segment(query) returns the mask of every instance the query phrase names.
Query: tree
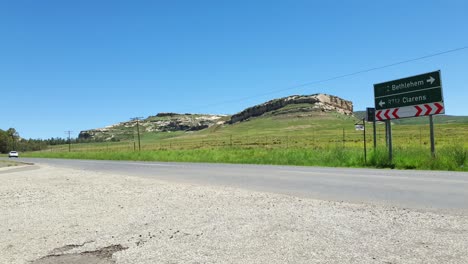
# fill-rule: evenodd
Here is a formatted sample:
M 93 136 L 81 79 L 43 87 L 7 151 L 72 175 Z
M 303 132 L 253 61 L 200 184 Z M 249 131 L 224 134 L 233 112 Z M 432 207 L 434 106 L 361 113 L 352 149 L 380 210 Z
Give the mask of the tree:
M 0 153 L 7 153 L 9 151 L 8 148 L 8 134 L 7 132 L 0 129 Z
M 8 136 L 11 140 L 9 145 L 12 150 L 16 149 L 17 145 L 16 144 L 19 138 L 19 133 L 13 128 L 9 128 L 6 132 Z

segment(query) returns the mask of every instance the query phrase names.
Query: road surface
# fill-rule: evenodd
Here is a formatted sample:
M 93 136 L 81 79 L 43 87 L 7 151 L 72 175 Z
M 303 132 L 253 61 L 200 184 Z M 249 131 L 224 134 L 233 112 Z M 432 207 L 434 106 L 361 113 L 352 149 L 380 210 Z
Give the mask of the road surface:
M 467 173 L 268 166 L 142 162 L 127 162 L 35 159 L 20 159 L 37 165 L 0 169 L 0 263 L 17 264 L 80 264 L 223 263 L 339 263 L 362 264 L 389 263 L 468 263 L 468 216 L 466 208 Z
M 70 160 L 56 159 L 42 159 L 22 158 L 18 160 L 53 166 L 116 174 L 154 178 L 160 180 L 207 185 L 234 187 L 258 191 L 262 191 L 335 201 L 358 202 L 391 205 L 416 209 L 432 209 L 436 210 L 455 209 L 466 212 L 468 208 L 468 173 L 464 172 L 423 171 L 411 170 L 367 169 L 345 168 L 302 167 L 280 166 L 215 164 L 192 163 L 135 162 L 123 161 Z

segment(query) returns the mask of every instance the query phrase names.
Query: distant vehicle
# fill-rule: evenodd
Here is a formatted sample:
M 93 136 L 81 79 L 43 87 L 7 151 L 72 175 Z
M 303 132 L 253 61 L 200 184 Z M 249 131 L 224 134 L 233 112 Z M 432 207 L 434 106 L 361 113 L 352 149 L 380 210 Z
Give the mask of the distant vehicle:
M 9 158 L 16 157 L 14 158 L 19 158 L 19 153 L 16 151 L 10 151 L 9 154 Z

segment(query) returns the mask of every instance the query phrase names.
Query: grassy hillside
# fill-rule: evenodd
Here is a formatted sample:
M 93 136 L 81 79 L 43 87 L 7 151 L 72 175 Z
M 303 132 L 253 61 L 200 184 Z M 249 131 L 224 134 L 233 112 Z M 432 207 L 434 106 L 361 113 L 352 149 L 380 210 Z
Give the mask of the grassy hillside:
M 179 161 L 248 163 L 300 165 L 356 166 L 467 170 L 466 154 L 468 146 L 468 122 L 462 122 L 463 118 L 436 118 L 435 133 L 437 157 L 433 160 L 430 153 L 428 117 L 419 118 L 418 122 L 395 122 L 392 127 L 395 158 L 392 164 L 388 161 L 385 151 L 384 124 L 377 124 L 377 150 L 371 153 L 373 140 L 372 123 L 367 124 L 366 142 L 368 146 L 369 154 L 368 160 L 364 163 L 363 148 L 363 131 L 356 131 L 354 126 L 358 118 L 332 112 L 310 111 L 310 105 L 290 105 L 283 108 L 252 119 L 231 125 L 215 125 L 207 129 L 195 132 L 146 132 L 141 137 L 142 152 L 138 153 L 138 143 L 131 139 L 126 141 L 82 144 L 72 145 L 73 153 L 67 153 L 68 146 L 58 146 L 45 152 L 27 154 L 31 156 L 41 156 L 104 159 L 151 160 Z M 439 122 L 442 120 L 455 120 L 458 122 Z

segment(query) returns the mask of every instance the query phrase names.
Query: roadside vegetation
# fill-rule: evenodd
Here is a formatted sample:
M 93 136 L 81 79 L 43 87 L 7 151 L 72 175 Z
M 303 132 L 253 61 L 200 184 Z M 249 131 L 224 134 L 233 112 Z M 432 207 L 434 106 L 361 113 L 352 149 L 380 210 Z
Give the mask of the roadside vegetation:
M 15 128 L 10 128 L 6 130 L 0 129 L 0 153 L 5 154 L 13 150 L 22 152 L 29 151 L 36 151 L 48 149 L 52 146 L 68 144 L 69 142 L 74 144 L 90 142 L 96 143 L 97 142 L 101 142 L 104 140 L 97 140 L 75 139 L 54 138 L 44 139 L 27 139 L 21 138 L 19 133 L 17 132 Z
M 354 124 L 360 120 L 356 118 L 335 113 L 314 112 L 308 113 L 282 114 L 278 112 L 232 125 L 216 125 L 198 132 L 148 133 L 141 135 L 141 152 L 137 140 L 122 140 L 118 142 L 100 142 L 72 144 L 70 153 L 68 145 L 56 145 L 42 151 L 26 153 L 22 156 L 34 157 L 120 160 L 199 162 L 290 165 L 309 166 L 363 167 L 410 169 L 468 171 L 467 153 L 468 149 L 468 122 L 449 122 L 453 119 L 437 118 L 435 124 L 436 154 L 433 158 L 430 152 L 429 125 L 421 121 L 424 117 L 414 122 L 408 119 L 401 123 L 392 125 L 393 135 L 394 159 L 389 161 L 386 146 L 384 124 L 377 124 L 377 148 L 373 148 L 372 123 L 366 123 L 367 160 L 364 159 L 363 132 L 355 130 Z

